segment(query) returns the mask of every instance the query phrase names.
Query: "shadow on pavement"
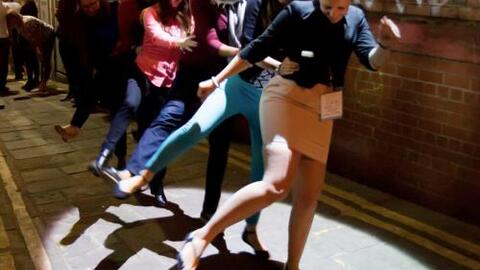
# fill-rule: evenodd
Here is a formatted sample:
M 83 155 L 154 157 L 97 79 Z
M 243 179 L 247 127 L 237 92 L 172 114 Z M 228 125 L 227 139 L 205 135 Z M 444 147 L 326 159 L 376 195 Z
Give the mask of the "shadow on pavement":
M 197 270 L 229 269 L 236 270 L 282 270 L 284 265 L 283 263 L 277 261 L 267 260 L 260 259 L 253 254 L 244 252 L 233 254 L 234 253 L 226 254 L 217 254 L 208 256 L 201 259 Z M 176 264 L 174 267 L 170 268 L 170 270 L 176 270 Z

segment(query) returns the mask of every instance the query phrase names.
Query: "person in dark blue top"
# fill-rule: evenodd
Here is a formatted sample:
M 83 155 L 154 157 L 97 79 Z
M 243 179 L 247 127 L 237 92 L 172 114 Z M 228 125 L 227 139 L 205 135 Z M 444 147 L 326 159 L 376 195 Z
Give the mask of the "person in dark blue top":
M 260 103 L 260 120 L 264 149 L 265 171 L 262 181 L 252 183 L 242 188 L 229 198 L 216 212 L 207 224 L 188 235 L 184 246 L 177 257 L 179 269 L 196 269 L 201 255 L 210 242 L 227 227 L 271 204 L 286 197 L 292 189 L 292 208 L 289 227 L 288 256 L 285 269 L 298 270 L 301 258 L 315 212 L 318 197 L 324 182 L 326 165 L 333 123 L 331 119 L 325 119 L 328 115 L 339 116 L 341 97 L 338 92 L 332 91 L 343 88 L 345 71 L 351 53 L 355 52 L 363 65 L 372 70 L 379 68 L 388 51 L 387 47 L 401 37 L 396 25 L 389 19 L 383 16 L 377 42 L 373 36 L 362 11 L 358 7 L 350 6 L 351 0 L 314 0 L 309 2 L 295 1 L 282 10 L 265 32 L 241 50 L 240 54 L 229 63 L 225 69 L 215 76 L 199 84 L 198 96 L 205 98 L 226 79 L 242 71 L 266 57 L 279 52 L 283 53 L 286 57 L 281 66 L 290 66 L 294 63 L 298 64 L 294 72 L 283 73 L 280 67 L 281 75 L 273 77 L 263 91 Z M 328 106 L 322 105 L 333 100 Z

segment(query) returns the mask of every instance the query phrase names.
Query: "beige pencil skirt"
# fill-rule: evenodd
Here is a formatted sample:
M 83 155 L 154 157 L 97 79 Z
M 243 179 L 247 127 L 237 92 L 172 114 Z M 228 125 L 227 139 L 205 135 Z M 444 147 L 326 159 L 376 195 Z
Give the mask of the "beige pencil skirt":
M 325 85 L 318 84 L 311 88 L 306 89 L 299 86 L 293 81 L 285 79 L 280 76 L 273 77 L 263 91 L 260 103 L 260 120 L 263 139 L 265 146 L 272 142 L 281 143 L 286 143 L 290 149 L 297 151 L 310 158 L 326 164 L 330 144 L 333 125 L 333 120 L 320 120 L 320 103 L 321 95 L 333 91 Z

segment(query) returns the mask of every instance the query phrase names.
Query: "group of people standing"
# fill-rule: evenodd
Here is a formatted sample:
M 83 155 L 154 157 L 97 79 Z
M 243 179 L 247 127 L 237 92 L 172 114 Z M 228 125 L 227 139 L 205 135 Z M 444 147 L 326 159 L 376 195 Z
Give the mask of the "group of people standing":
M 267 258 L 271 255 L 255 233 L 261 209 L 292 193 L 293 203 L 289 226 L 288 257 L 284 269 L 297 270 L 315 211 L 318 196 L 323 186 L 333 122 L 322 105 L 333 99 L 334 111 L 339 111 L 333 118 L 341 116 L 341 92 L 346 68 L 351 54 L 355 52 L 361 63 L 371 70 L 377 70 L 388 55 L 388 48 L 401 37 L 398 28 L 390 19 L 382 17 L 377 40 L 373 35 L 362 10 L 350 5 L 352 0 L 318 0 L 302 1 L 276 0 L 126 0 L 112 3 L 96 0 L 75 0 L 60 0 L 56 15 L 59 22 L 59 47 L 67 74 L 71 97 L 75 98 L 77 107 L 69 124 L 54 127 L 64 141 L 78 137 L 93 108 L 100 102 L 110 108 L 112 119 L 109 130 L 101 146 L 97 158 L 88 165 L 93 174 L 116 181 L 113 196 L 121 200 L 148 185 L 159 207 L 167 203 L 162 181 L 168 164 L 207 135 L 210 148 L 206 176 L 205 198 L 200 216 L 206 225 L 189 234 L 177 258 L 179 269 L 195 269 L 206 246 L 229 225 L 245 219 L 246 225 L 241 237 L 259 257 Z M 242 114 L 248 121 L 252 155 L 250 184 L 239 190 L 217 210 L 227 160 L 230 138 L 231 116 Z M 126 132 L 132 116 L 137 120 L 136 147 L 130 158 L 126 159 Z M 108 163 L 114 153 L 119 161 L 115 169 Z
M 27 79 L 26 82 L 22 87 L 25 91 L 30 91 L 37 88 L 42 93 L 48 92 L 47 83 L 51 73 L 51 58 L 54 46 L 55 38 L 55 32 L 53 27 L 47 23 L 37 18 L 38 14 L 38 10 L 34 0 L 24 0 L 21 4 L 16 2 L 2 2 L 0 9 L 0 42 L 0 92 L 4 95 L 8 94 L 9 90 L 6 86 L 6 79 L 8 71 L 8 60 L 10 46 L 12 51 L 15 80 L 22 80 L 26 70 Z

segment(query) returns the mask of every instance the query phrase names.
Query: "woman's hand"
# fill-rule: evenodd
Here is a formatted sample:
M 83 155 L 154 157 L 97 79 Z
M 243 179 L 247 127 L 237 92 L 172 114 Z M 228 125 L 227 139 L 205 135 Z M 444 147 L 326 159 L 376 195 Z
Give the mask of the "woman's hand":
M 187 51 L 191 52 L 192 50 L 192 48 L 197 47 L 197 42 L 194 40 L 195 36 L 196 35 L 190 35 L 183 38 L 181 38 L 177 40 L 177 44 L 181 51 Z
M 288 75 L 290 75 L 299 70 L 299 65 L 298 63 L 291 60 L 287 57 L 285 57 L 282 63 L 278 66 L 277 70 L 279 74 L 283 76 Z
M 378 40 L 382 47 L 386 48 L 390 47 L 393 43 L 401 39 L 401 33 L 397 25 L 390 19 L 386 16 L 383 16 L 380 21 L 380 28 Z
M 216 89 L 218 84 L 217 83 L 212 80 L 214 80 L 212 76 L 212 79 L 206 80 L 199 83 L 198 91 L 197 92 L 197 96 L 201 99 L 202 103 L 208 96 L 208 95 Z

